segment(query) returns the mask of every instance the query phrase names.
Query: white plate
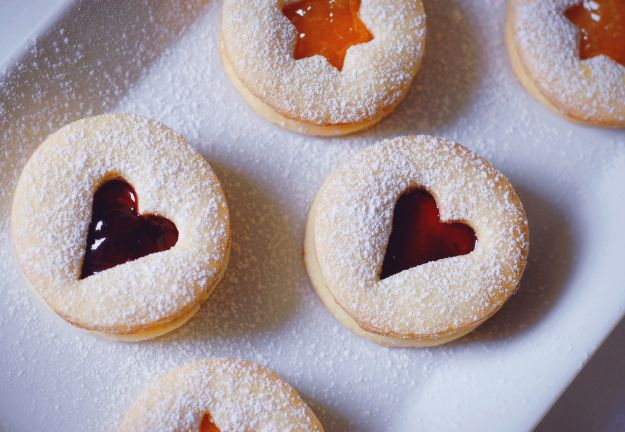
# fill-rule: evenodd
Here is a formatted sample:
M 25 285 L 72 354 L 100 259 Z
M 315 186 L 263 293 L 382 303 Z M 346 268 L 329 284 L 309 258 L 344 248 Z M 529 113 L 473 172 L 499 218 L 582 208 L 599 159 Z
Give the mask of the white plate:
M 141 3 L 131 1 L 74 5 L 56 23 L 41 31 L 35 47 L 14 58 L 0 91 L 0 430 L 114 430 L 136 394 L 152 379 L 181 364 L 210 355 L 247 358 L 271 367 L 293 384 L 316 411 L 328 431 L 501 430 L 531 430 L 625 312 L 625 288 L 621 274 L 624 237 L 621 220 L 625 207 L 625 133 L 582 127 L 561 120 L 534 102 L 516 83 L 502 41 L 505 2 L 445 0 L 426 0 L 429 32 L 428 50 L 423 68 L 409 96 L 393 115 L 369 132 L 342 139 L 318 139 L 291 134 L 262 121 L 244 104 L 225 78 L 218 56 L 219 1 Z M 132 111 L 162 121 L 187 137 L 213 164 L 226 190 L 232 214 L 234 246 L 232 260 L 225 281 L 189 325 L 165 338 L 138 344 L 113 343 L 75 330 L 51 314 L 28 290 L 10 252 L 7 217 L 16 180 L 25 161 L 47 134 L 70 120 L 106 111 Z M 496 316 L 467 338 L 436 349 L 389 350 L 352 336 L 324 309 L 308 283 L 301 257 L 304 222 L 310 201 L 323 178 L 339 163 L 382 137 L 410 133 L 438 134 L 454 139 L 488 158 L 513 181 L 528 211 L 531 233 L 530 261 L 520 291 Z

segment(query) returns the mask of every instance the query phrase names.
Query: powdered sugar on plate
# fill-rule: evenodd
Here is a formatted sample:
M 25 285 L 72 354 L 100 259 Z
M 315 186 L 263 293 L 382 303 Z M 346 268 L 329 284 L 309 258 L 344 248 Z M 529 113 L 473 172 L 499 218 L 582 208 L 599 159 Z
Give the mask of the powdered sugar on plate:
M 101 30 L 92 34 L 81 24 L 66 22 L 63 36 L 57 30 L 36 44 L 40 55 L 20 64 L 19 79 L 6 81 L 0 92 L 0 181 L 0 293 L 0 426 L 10 430 L 114 430 L 136 396 L 150 381 L 184 363 L 210 356 L 244 358 L 267 366 L 283 376 L 312 407 L 328 431 L 424 430 L 438 418 L 441 425 L 469 429 L 482 419 L 527 431 L 591 352 L 589 339 L 580 339 L 578 326 L 567 325 L 568 313 L 590 305 L 584 296 L 589 285 L 577 282 L 589 266 L 585 251 L 598 218 L 586 205 L 597 179 L 610 172 L 602 168 L 625 147 L 623 133 L 583 128 L 560 120 L 536 104 L 517 84 L 503 45 L 504 2 L 451 0 L 425 1 L 428 18 L 428 47 L 421 70 L 407 98 L 392 115 L 367 133 L 345 138 L 319 139 L 288 133 L 259 119 L 240 98 L 224 75 L 219 57 L 220 2 L 151 3 L 105 13 L 95 5 L 94 27 Z M 163 339 L 137 344 L 114 343 L 74 330 L 51 314 L 28 290 L 8 246 L 7 215 L 16 180 L 26 160 L 47 134 L 70 120 L 108 110 L 129 111 L 160 121 L 186 137 L 209 161 L 223 185 L 231 213 L 233 247 L 230 265 L 224 281 L 190 324 Z M 343 161 L 382 138 L 417 133 L 440 135 L 463 144 L 486 158 L 510 179 L 522 198 L 530 220 L 532 251 L 521 289 L 495 317 L 467 338 L 438 349 L 388 350 L 353 336 L 327 312 L 310 287 L 301 259 L 307 209 L 324 177 Z M 602 318 L 616 314 L 622 302 L 605 286 L 592 286 L 591 294 L 603 293 Z M 437 402 L 448 408 L 437 413 L 429 403 Z M 458 399 L 468 387 L 477 394 Z M 523 409 L 510 409 L 524 399 Z

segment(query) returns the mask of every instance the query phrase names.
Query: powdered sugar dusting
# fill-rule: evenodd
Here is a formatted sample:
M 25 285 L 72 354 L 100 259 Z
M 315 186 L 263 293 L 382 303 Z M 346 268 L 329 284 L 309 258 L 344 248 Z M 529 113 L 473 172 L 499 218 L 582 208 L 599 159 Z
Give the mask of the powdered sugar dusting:
M 229 222 L 226 202 L 217 179 L 204 159 L 173 132 L 160 124 L 132 115 L 94 117 L 72 123 L 49 137 L 28 162 L 20 179 L 15 196 L 11 223 L 17 255 L 26 276 L 34 288 L 58 314 L 84 327 L 112 332 L 171 319 L 199 303 L 205 292 L 210 292 L 219 278 L 226 263 L 229 243 Z M 120 176 L 135 186 L 139 194 L 140 212 L 159 213 L 173 221 L 178 228 L 179 238 L 175 247 L 168 251 L 152 254 L 80 280 L 88 227 L 91 217 L 93 193 L 105 178 Z
M 314 415 L 288 384 L 271 372 L 259 366 L 246 362 L 223 359 L 212 359 L 185 366 L 172 372 L 154 383 L 140 396 L 121 427 L 121 432 L 132 432 L 162 430 L 182 430 L 197 431 L 204 414 L 209 413 L 217 427 L 224 432 L 250 431 L 319 432 L 321 429 Z
M 391 139 L 368 149 L 345 164 L 325 181 L 317 199 L 314 229 L 315 248 L 321 271 L 330 291 L 347 312 L 368 328 L 383 334 L 436 336 L 454 329 L 461 329 L 486 318 L 506 300 L 516 288 L 525 267 L 529 244 L 525 213 L 508 181 L 485 161 L 463 148 L 442 140 L 425 136 Z M 478 238 L 474 251 L 470 254 L 436 261 L 421 265 L 380 281 L 379 275 L 392 225 L 393 209 L 400 195 L 410 187 L 423 187 L 436 197 L 442 221 L 464 221 L 473 227 Z
M 222 39 L 226 56 L 246 88 L 277 111 L 287 117 L 318 124 L 336 124 L 361 122 L 375 118 L 400 100 L 414 77 L 425 48 L 425 18 L 419 1 L 362 0 L 359 16 L 374 36 L 371 42 L 349 47 L 342 72 L 333 67 L 321 55 L 295 61 L 293 54 L 296 37 L 296 29 L 283 14 L 280 7 L 285 1 L 273 0 L 254 1 L 240 0 L 229 0 L 224 2 L 222 29 Z
M 539 0 L 513 0 L 510 7 L 514 14 L 513 31 L 519 45 L 518 52 L 527 71 L 543 94 L 557 106 L 583 120 L 592 121 L 625 123 L 625 67 L 603 55 L 580 61 L 578 47 L 579 29 L 565 17 L 564 12 L 568 7 L 579 3 L 579 0 L 561 0 L 546 2 Z
M 466 430 L 475 417 L 516 427 L 525 423 L 519 416 L 542 413 L 548 399 L 558 394 L 590 349 L 579 336 L 579 325 L 562 324 L 570 311 L 587 307 L 603 288 L 606 298 L 620 292 L 616 287 L 574 283 L 588 263 L 585 250 L 592 227 L 604 222 L 587 202 L 606 164 L 625 148 L 622 133 L 584 128 L 565 122 L 540 107 L 517 84 L 502 41 L 505 3 L 479 0 L 425 0 L 428 17 L 428 51 L 408 97 L 391 116 L 366 133 L 340 139 L 317 139 L 289 133 L 262 120 L 246 106 L 224 75 L 219 55 L 220 2 L 144 2 L 131 17 L 143 17 L 137 25 L 119 28 L 117 10 L 92 16 L 108 24 L 91 40 L 92 56 L 85 56 L 85 37 L 69 28 L 57 41 L 70 49 L 54 56 L 49 49 L 56 36 L 40 40 L 37 46 L 49 59 L 38 58 L 39 69 L 20 62 L 21 68 L 33 71 L 28 80 L 9 83 L 0 97 L 4 114 L 0 118 L 0 275 L 0 399 L 0 430 L 114 431 L 139 393 L 153 380 L 188 362 L 214 356 L 248 359 L 273 369 L 295 388 L 316 413 L 327 431 L 425 431 L 435 415 L 441 430 L 453 423 Z M 192 321 L 168 337 L 138 344 L 114 343 L 77 331 L 57 318 L 30 294 L 9 246 L 7 215 L 17 178 L 25 162 L 46 135 L 72 120 L 111 109 L 156 119 L 181 134 L 210 162 L 225 190 L 231 215 L 233 245 L 230 265 L 222 283 Z M 379 139 L 417 133 L 439 135 L 463 144 L 489 160 L 510 179 L 524 202 L 532 230 L 532 251 L 521 288 L 498 314 L 466 338 L 437 349 L 389 350 L 352 335 L 326 311 L 309 284 L 301 257 L 305 222 L 309 207 L 324 178 L 336 167 Z M 165 49 L 172 23 L 186 23 L 184 34 L 171 49 Z M 514 361 L 535 367 L 536 375 L 521 367 L 511 367 Z M 440 401 L 444 411 L 434 412 L 427 401 Z M 145 65 L 157 52 L 162 56 L 151 68 Z M 595 249 L 595 258 L 603 263 L 602 248 Z M 475 391 L 474 397 L 461 398 L 467 388 Z M 603 319 L 606 308 L 592 320 Z M 512 409 L 523 400 L 523 410 Z

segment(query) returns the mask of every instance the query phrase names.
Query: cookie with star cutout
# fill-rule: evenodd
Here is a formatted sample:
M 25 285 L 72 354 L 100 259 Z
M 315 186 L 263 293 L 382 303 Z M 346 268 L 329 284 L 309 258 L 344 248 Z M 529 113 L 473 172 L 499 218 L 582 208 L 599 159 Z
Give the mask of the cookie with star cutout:
M 570 120 L 595 126 L 625 128 L 625 0 L 555 0 L 551 1 L 535 0 L 509 0 L 505 31 L 506 43 L 513 68 L 520 82 L 533 97 L 552 110 Z
M 404 98 L 420 66 L 425 49 L 426 27 L 425 13 L 421 0 L 263 0 L 251 2 L 247 0 L 225 0 L 223 6 L 221 36 L 221 55 L 226 73 L 235 87 L 256 112 L 266 119 L 285 128 L 301 133 L 322 136 L 332 136 L 349 134 L 372 126 L 391 113 Z

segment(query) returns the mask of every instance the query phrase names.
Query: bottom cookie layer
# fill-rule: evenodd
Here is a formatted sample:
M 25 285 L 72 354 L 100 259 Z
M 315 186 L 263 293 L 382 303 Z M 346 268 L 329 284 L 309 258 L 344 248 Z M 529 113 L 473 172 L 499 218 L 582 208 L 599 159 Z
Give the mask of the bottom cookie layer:
M 144 330 L 133 331 L 132 329 L 117 332 L 113 331 L 101 331 L 96 329 L 86 328 L 57 313 L 57 312 L 50 308 L 59 317 L 73 326 L 113 341 L 130 342 L 136 342 L 154 339 L 167 334 L 183 326 L 198 312 L 202 305 L 212 294 L 223 278 L 229 262 L 230 252 L 230 243 L 225 256 L 225 264 L 222 271 L 213 287 L 199 304 L 193 306 L 190 311 L 177 318 L 176 318 L 161 325 L 157 325 Z M 35 290 L 31 288 L 32 292 L 45 304 L 49 307 L 43 300 Z
M 224 259 L 225 263 L 219 276 L 215 284 L 202 301 L 198 304 L 193 306 L 190 311 L 177 318 L 162 325 L 158 325 L 143 331 L 139 331 L 134 333 L 119 333 L 103 332 L 90 329 L 85 330 L 111 340 L 127 342 L 137 342 L 156 338 L 169 333 L 185 325 L 199 310 L 203 304 L 212 294 L 221 281 L 229 264 L 230 252 L 231 244 L 229 243 Z
M 327 137 L 348 135 L 371 127 L 379 122 L 394 109 L 396 105 L 371 120 L 358 123 L 334 125 L 319 125 L 296 120 L 285 116 L 276 111 L 249 91 L 237 76 L 222 48 L 221 51 L 221 56 L 225 71 L 227 76 L 246 102 L 253 108 L 255 112 L 265 119 L 272 123 L 284 128 L 298 133 L 316 136 L 323 136 Z

